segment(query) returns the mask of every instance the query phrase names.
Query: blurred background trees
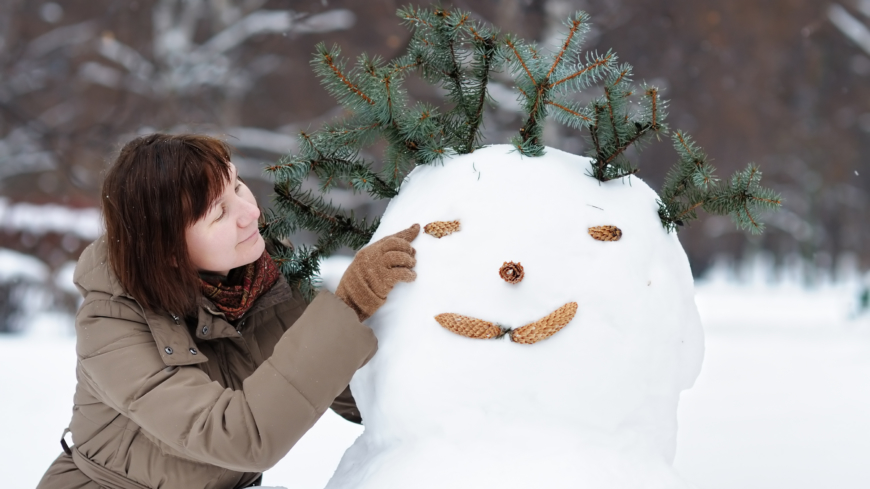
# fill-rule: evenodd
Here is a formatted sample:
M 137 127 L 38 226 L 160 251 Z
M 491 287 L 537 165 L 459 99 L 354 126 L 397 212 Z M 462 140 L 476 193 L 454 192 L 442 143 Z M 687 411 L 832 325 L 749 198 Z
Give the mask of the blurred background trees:
M 45 290 L 50 290 L 56 306 L 69 308 L 71 292 L 59 285 L 82 249 L 100 233 L 96 209 L 101 173 L 121 145 L 139 133 L 196 131 L 223 136 L 238 149 L 235 162 L 263 205 L 268 203 L 272 185 L 262 176 L 262 167 L 296 148 L 296 133 L 343 114 L 309 69 L 309 61 L 317 42 L 338 43 L 350 59 L 364 51 L 390 58 L 403 51 L 410 35 L 394 15 L 403 2 L 388 0 L 81 0 L 49 1 L 0 0 L 0 246 L 4 251 L 0 276 L 0 329 L 15 327 L 5 319 L 15 307 L 46 307 Z M 577 9 L 590 12 L 594 28 L 585 45 L 587 50 L 613 50 L 635 67 L 635 77 L 661 86 L 670 102 L 670 126 L 690 131 L 725 176 L 755 161 L 765 172 L 765 184 L 784 194 L 783 210 L 765 217 L 769 229 L 760 237 L 744 235 L 726 218 L 708 215 L 679 233 L 697 275 L 718 259 L 737 261 L 765 252 L 786 268 L 801 268 L 808 283 L 870 268 L 868 212 L 870 201 L 870 0 L 813 1 L 809 0 L 636 0 L 458 0 L 441 4 L 470 11 L 476 18 L 549 47 L 558 39 L 562 20 Z M 505 143 L 521 124 L 521 115 L 508 76 L 490 86 L 496 104 L 486 116 L 486 143 Z M 667 143 L 643 151 L 640 176 L 657 189 L 675 157 Z M 545 130 L 546 145 L 582 153 L 585 142 L 569 129 L 551 122 Z M 362 215 L 382 212 L 364 196 L 336 188 L 333 200 Z M 441 96 L 433 87 L 412 78 L 407 85 L 412 98 L 437 103 Z M 14 283 L 37 283 L 44 283 L 41 294 L 14 292 Z M 311 242 L 311 235 L 294 236 L 296 243 Z

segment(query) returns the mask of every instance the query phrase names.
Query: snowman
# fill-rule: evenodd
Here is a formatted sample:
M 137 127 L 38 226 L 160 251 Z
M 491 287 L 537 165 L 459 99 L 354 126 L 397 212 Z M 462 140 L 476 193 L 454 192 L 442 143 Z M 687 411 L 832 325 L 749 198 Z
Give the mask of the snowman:
M 299 150 L 266 169 L 275 179 L 275 212 L 268 213 L 263 234 L 278 241 L 303 228 L 319 235 L 316 245 L 278 250 L 284 276 L 309 297 L 316 292 L 318 263 L 342 245 L 356 249 L 419 223 L 424 231 L 415 240 L 417 280 L 395 286 L 384 305 L 367 322 L 379 339 L 378 353 L 350 382 L 364 425 L 364 432 L 346 452 L 327 489 L 527 488 L 666 489 L 692 487 L 674 471 L 677 407 L 681 391 L 693 386 L 703 360 L 703 333 L 694 300 L 692 273 L 675 231 L 698 217 L 698 210 L 730 216 L 739 227 L 758 234 L 764 228 L 756 211 L 779 208 L 780 195 L 760 185 L 761 173 L 754 164 L 722 181 L 689 135 L 666 126 L 667 104 L 655 86 L 632 84 L 632 69 L 612 52 L 583 52 L 581 39 L 589 29 L 589 15 L 578 11 L 566 20 L 564 38 L 552 51 L 481 24 L 465 11 L 406 7 L 396 13 L 414 31 L 406 54 L 388 62 L 363 55 L 350 70 L 337 47 L 318 46 L 311 66 L 350 116 L 313 133 L 301 132 Z M 499 70 L 510 73 L 523 116 L 522 126 L 508 144 L 483 146 L 482 127 L 489 88 Z M 635 175 L 639 170 L 627 156 L 629 149 L 668 133 L 678 156 L 658 194 Z M 328 191 L 339 184 L 377 199 L 392 199 L 380 221 L 360 219 L 327 201 Z M 588 159 L 543 145 L 546 116 L 586 134 Z M 401 82 L 414 69 L 446 95 L 443 106 L 410 102 Z M 384 158 L 375 166 L 367 149 L 378 140 L 385 142 Z M 599 86 L 599 96 L 576 96 L 591 86 Z
M 691 487 L 673 468 L 680 391 L 691 387 L 699 372 L 704 352 L 703 332 L 695 304 L 691 269 L 676 234 L 662 228 L 655 192 L 636 176 L 602 182 L 589 175 L 590 159 L 548 148 L 541 157 L 525 157 L 511 145 L 491 145 L 413 170 L 387 208 L 372 242 L 419 222 L 425 231 L 412 244 L 417 249 L 416 282 L 398 284 L 380 310 L 366 322 L 376 332 L 380 350 L 350 383 L 366 429 L 344 455 L 327 489 L 557 488 L 639 489 Z

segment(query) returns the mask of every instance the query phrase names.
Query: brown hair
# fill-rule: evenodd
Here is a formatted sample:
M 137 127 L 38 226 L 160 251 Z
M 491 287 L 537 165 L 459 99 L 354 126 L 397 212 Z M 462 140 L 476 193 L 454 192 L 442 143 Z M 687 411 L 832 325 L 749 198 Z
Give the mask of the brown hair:
M 204 216 L 212 205 L 222 194 L 231 177 L 229 163 L 232 149 L 224 142 L 210 136 L 153 134 L 135 139 L 126 144 L 107 173 L 102 188 L 102 214 L 105 222 L 109 261 L 125 290 L 146 309 L 184 315 L 192 313 L 195 309 L 201 293 L 198 272 L 190 260 L 186 240 L 186 229 Z

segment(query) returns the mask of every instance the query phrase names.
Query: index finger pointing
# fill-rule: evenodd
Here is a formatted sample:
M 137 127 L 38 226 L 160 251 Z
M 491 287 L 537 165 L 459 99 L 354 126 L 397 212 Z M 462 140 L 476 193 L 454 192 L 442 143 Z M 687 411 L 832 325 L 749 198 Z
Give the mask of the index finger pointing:
M 391 236 L 403 239 L 409 242 L 413 241 L 419 234 L 420 230 L 420 225 L 416 223 L 404 230 L 394 234 Z

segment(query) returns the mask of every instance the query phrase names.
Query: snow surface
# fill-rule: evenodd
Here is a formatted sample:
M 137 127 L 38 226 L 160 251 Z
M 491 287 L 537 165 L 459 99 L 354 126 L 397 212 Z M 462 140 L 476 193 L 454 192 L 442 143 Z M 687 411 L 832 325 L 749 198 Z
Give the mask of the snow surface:
M 93 208 L 75 209 L 55 204 L 37 205 L 23 202 L 12 204 L 5 198 L 0 198 L 0 229 L 15 231 L 24 231 L 37 235 L 42 235 L 50 232 L 71 234 L 87 240 L 95 239 L 102 233 L 102 226 L 99 209 Z
M 682 393 L 678 412 L 679 430 L 675 466 L 685 478 L 701 489 L 816 489 L 820 488 L 855 489 L 870 487 L 870 387 L 870 315 L 855 317 L 856 284 L 834 284 L 808 289 L 794 281 L 781 283 L 763 279 L 741 284 L 732 277 L 713 276 L 698 283 L 695 298 L 706 332 L 706 352 L 702 371 L 693 388 Z M 51 461 L 60 453 L 59 438 L 70 417 L 75 381 L 75 349 L 71 316 L 39 312 L 30 316 L 25 334 L 0 336 L 0 387 L 3 393 L 0 411 L 0 472 L 4 474 L 2 487 L 34 487 Z M 335 471 L 344 452 L 364 430 L 329 411 L 277 466 L 266 473 L 264 482 L 293 489 L 322 489 Z M 324 286 L 333 289 L 349 259 L 337 258 L 324 265 Z M 431 460 L 425 471 L 418 473 L 410 488 L 436 472 L 448 470 L 441 460 Z M 537 345 L 498 344 L 533 349 L 560 338 L 580 324 L 578 318 L 555 336 Z M 437 240 L 422 234 L 414 244 L 421 254 L 423 238 L 442 245 L 462 233 Z M 505 450 L 499 452 L 508 459 L 512 453 Z M 480 182 L 490 173 L 480 172 Z
M 413 244 L 417 251 L 416 282 L 398 285 L 369 323 L 380 341 L 377 355 L 356 374 L 350 385 L 367 428 L 345 455 L 328 489 L 472 488 L 593 487 L 601 489 L 690 488 L 673 469 L 679 394 L 697 378 L 703 356 L 703 338 L 688 260 L 675 234 L 666 233 L 659 221 L 655 193 L 638 178 L 602 183 L 589 176 L 589 159 L 552 149 L 543 157 L 525 158 L 510 145 L 494 145 L 443 162 L 414 169 L 387 208 L 373 241 L 417 223 L 460 220 L 462 230 L 440 239 L 422 233 Z M 514 328 L 539 320 L 569 302 L 579 303 L 577 315 L 562 331 L 534 345 L 513 344 L 507 336 L 493 340 L 469 339 L 442 328 L 434 319 L 439 313 L 458 313 Z M 600 242 L 588 235 L 588 227 L 614 224 L 624 232 L 619 242 Z M 499 268 L 507 261 L 521 262 L 526 276 L 518 285 L 500 279 Z
M 6 282 L 17 280 L 36 282 L 44 282 L 50 274 L 49 267 L 37 258 L 18 252 L 0 247 L 0 282 Z
M 870 389 L 870 317 L 849 318 L 850 309 L 842 306 L 857 290 L 845 285 L 808 289 L 791 284 L 761 282 L 750 284 L 703 280 L 696 286 L 696 299 L 706 332 L 705 363 L 694 387 L 682 394 L 678 415 L 680 427 L 675 465 L 682 475 L 701 489 L 865 489 L 870 486 Z M 4 488 L 34 488 L 49 464 L 60 452 L 59 437 L 70 418 L 75 382 L 75 343 L 70 315 L 40 314 L 31 318 L 31 329 L 23 335 L 0 335 L 0 387 L 3 391 L 0 413 L 0 467 Z M 345 451 L 362 432 L 362 428 L 328 411 L 279 464 L 264 475 L 265 483 L 295 489 L 323 489 Z M 821 319 L 814 324 L 777 320 L 777 310 L 783 318 L 804 315 Z M 780 297 L 770 306 L 762 306 L 765 297 Z M 771 319 L 758 320 L 755 314 L 767 311 Z M 745 304 L 758 304 L 762 310 L 747 308 Z M 341 274 L 341 267 L 336 265 L 331 273 Z

